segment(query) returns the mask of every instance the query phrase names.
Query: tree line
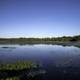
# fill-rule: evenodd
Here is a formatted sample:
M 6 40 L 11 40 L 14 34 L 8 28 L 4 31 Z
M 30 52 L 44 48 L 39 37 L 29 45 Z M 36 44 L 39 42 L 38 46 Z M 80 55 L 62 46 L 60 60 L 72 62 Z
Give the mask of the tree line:
M 69 36 L 57 37 L 53 37 L 49 38 L 51 37 L 43 38 L 22 38 L 24 37 L 16 38 L 0 38 L 0 43 L 25 43 L 23 44 L 28 43 L 43 43 L 56 42 L 76 42 L 80 41 L 80 35 L 76 35 L 78 36 Z

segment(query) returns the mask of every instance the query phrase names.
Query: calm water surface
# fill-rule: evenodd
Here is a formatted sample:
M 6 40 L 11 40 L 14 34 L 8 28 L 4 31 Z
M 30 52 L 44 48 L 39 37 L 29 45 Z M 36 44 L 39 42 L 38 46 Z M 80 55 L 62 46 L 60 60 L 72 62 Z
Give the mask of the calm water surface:
M 10 63 L 18 61 L 28 61 L 26 60 L 38 63 L 42 65 L 43 67 L 47 72 L 47 76 L 45 77 L 48 77 L 44 80 L 51 80 L 49 79 L 54 80 L 52 79 L 58 80 L 56 79 L 65 80 L 78 80 L 78 79 L 80 80 L 79 76 L 80 74 L 80 48 L 72 46 L 68 46 L 54 45 L 44 45 L 41 44 L 37 45 L 0 45 L 0 63 Z

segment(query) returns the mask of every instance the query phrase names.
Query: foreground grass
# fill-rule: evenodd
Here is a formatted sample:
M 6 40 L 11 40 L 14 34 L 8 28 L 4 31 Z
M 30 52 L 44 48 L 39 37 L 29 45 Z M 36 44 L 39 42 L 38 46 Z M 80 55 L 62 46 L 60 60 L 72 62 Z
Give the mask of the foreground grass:
M 11 64 L 0 64 L 0 80 L 33 80 L 33 78 L 37 75 L 41 76 L 40 75 L 40 74 L 44 74 L 45 72 L 41 70 L 40 71 L 40 66 L 38 64 L 27 61 L 28 62 L 18 62 Z M 34 78 L 34 80 L 35 80 L 35 79 Z
M 19 77 L 12 77 L 11 78 L 7 78 L 4 80 L 20 80 Z M 0 79 L 3 80 L 5 79 Z
M 0 70 L 19 70 L 26 69 L 35 68 L 33 67 L 37 68 L 37 65 L 35 63 L 29 62 L 16 62 L 18 63 L 10 64 L 0 64 Z

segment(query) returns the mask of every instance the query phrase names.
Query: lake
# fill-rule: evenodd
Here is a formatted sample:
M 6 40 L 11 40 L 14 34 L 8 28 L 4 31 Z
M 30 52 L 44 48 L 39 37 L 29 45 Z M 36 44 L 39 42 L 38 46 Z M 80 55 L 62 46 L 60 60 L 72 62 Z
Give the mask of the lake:
M 43 69 L 46 70 L 46 75 L 43 77 L 46 77 L 42 80 L 80 80 L 80 76 L 79 78 L 80 72 L 80 49 L 79 47 L 71 46 L 54 45 L 43 44 L 37 44 L 33 45 L 0 45 L 0 63 L 13 63 L 17 61 L 31 61 L 42 65 Z

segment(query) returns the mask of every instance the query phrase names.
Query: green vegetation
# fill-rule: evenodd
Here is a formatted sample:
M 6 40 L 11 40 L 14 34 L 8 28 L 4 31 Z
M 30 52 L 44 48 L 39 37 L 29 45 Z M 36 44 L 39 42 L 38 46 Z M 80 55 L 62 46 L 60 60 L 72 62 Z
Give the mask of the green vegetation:
M 58 45 L 69 46 L 73 46 L 80 47 L 80 35 L 76 35 L 78 36 L 72 36 L 74 37 L 69 36 L 65 37 L 67 36 L 60 37 L 56 37 L 48 38 L 50 37 L 46 38 L 0 38 L 0 44 L 16 44 L 23 45 L 30 44 L 28 45 L 39 44 L 47 44 Z M 2 48 L 6 48 L 8 47 L 4 47 Z
M 52 44 L 56 43 L 67 42 L 80 42 L 80 35 L 76 36 L 72 36 L 74 37 L 69 36 L 65 37 L 67 36 L 59 37 L 54 38 L 56 37 L 48 38 L 50 37 L 46 38 L 0 38 L 0 44 L 37 44 L 41 43 L 41 44 L 45 43 L 49 44 L 47 43 L 54 43 Z
M 21 80 L 17 77 L 9 77 L 11 78 L 7 78 L 4 80 Z M 3 80 L 5 79 L 0 79 Z
M 10 64 L 0 64 L 0 80 L 36 80 L 33 78 L 38 78 L 34 76 L 37 76 L 35 75 L 40 76 L 41 74 L 45 74 L 45 71 L 41 69 L 39 65 L 35 63 L 33 63 L 29 61 L 25 62 L 18 62 Z
M 33 67 L 37 68 L 37 65 L 32 63 L 33 62 L 18 62 L 14 64 L 0 64 L 0 70 L 19 70 L 26 69 L 35 68 Z

